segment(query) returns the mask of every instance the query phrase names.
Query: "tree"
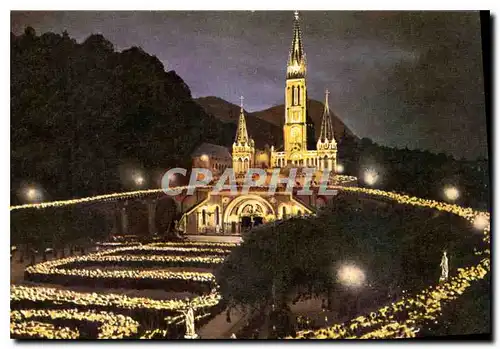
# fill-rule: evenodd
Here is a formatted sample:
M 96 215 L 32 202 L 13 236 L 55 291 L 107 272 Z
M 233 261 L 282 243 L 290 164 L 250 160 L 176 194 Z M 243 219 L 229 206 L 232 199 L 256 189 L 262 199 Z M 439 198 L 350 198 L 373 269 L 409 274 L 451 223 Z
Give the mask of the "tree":
M 21 180 L 37 181 L 56 200 L 118 191 L 126 189 L 119 175 L 119 166 L 133 159 L 147 170 L 151 169 L 182 166 L 190 163 L 190 154 L 201 142 L 211 142 L 227 146 L 233 143 L 234 125 L 226 125 L 205 112 L 192 98 L 189 88 L 174 71 L 166 72 L 162 63 L 155 57 L 136 47 L 115 53 L 112 43 L 99 34 L 92 34 L 80 45 L 66 34 L 45 33 L 38 38 L 33 28 L 28 27 L 22 36 L 11 35 L 11 151 L 12 204 L 20 203 L 15 194 Z
M 233 252 L 216 273 L 223 297 L 232 304 L 257 310 L 265 304 L 275 303 L 278 310 L 283 309 L 292 301 L 312 295 L 328 298 L 331 308 L 333 296 L 342 304 L 354 303 L 355 295 L 338 280 L 337 273 L 340 267 L 348 263 L 353 263 L 363 270 L 366 276 L 366 284 L 357 292 L 379 292 L 387 294 L 389 284 L 414 293 L 438 281 L 439 273 L 439 262 L 444 248 L 453 257 L 453 266 L 469 265 L 476 258 L 470 249 L 471 245 L 482 246 L 481 236 L 472 233 L 472 226 L 461 218 L 445 213 L 437 214 L 432 210 L 364 198 L 353 194 L 341 193 L 316 217 L 294 217 L 286 221 L 271 223 L 255 228 Z M 352 313 L 352 309 L 335 309 L 345 315 Z
M 29 26 L 25 28 L 24 33 L 25 36 L 30 38 L 34 38 L 36 35 L 35 29 L 33 27 Z

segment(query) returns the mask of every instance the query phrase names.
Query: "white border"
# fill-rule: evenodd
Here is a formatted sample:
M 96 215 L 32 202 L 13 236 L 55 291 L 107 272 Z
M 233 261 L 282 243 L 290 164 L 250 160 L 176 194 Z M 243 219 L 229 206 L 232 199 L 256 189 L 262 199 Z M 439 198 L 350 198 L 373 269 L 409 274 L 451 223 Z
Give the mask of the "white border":
M 402 10 L 406 11 L 421 10 L 472 10 L 489 9 L 500 6 L 495 4 L 495 0 L 477 0 L 473 2 L 464 0 L 446 1 L 421 0 L 416 3 L 401 1 L 382 0 L 378 1 L 356 0 L 330 2 L 319 0 L 300 1 L 294 0 L 286 1 L 282 0 L 272 1 L 257 0 L 240 2 L 223 0 L 195 0 L 180 2 L 174 2 L 157 0 L 141 1 L 119 1 L 113 0 L 104 2 L 92 0 L 81 2 L 70 2 L 59 0 L 38 1 L 32 0 L 23 0 L 19 1 L 11 1 L 8 7 L 11 10 L 128 10 L 296 10 Z

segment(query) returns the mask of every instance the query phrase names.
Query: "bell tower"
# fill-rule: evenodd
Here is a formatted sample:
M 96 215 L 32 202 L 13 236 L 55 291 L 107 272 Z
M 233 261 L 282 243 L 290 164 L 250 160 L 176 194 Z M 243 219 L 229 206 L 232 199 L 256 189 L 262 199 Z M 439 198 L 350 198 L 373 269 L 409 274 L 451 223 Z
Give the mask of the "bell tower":
M 243 96 L 241 96 L 240 112 L 237 131 L 233 147 L 232 155 L 233 169 L 236 175 L 240 175 L 246 173 L 247 170 L 253 166 L 254 161 L 255 147 L 254 140 L 248 136 L 245 117 L 244 113 L 243 102 Z
M 286 161 L 300 159 L 303 152 L 307 151 L 307 123 L 306 118 L 307 94 L 305 78 L 306 74 L 306 59 L 302 43 L 298 12 L 295 10 L 294 29 L 292 44 L 287 65 L 287 75 L 285 91 L 285 122 L 283 130 L 284 132 L 284 148 Z
M 328 99 L 329 92 L 327 89 L 325 92 L 325 103 L 324 110 L 321 123 L 321 128 L 320 135 L 317 142 L 317 149 L 319 169 L 324 170 L 330 170 L 336 171 L 337 145 L 334 135 L 333 124 L 331 118 Z

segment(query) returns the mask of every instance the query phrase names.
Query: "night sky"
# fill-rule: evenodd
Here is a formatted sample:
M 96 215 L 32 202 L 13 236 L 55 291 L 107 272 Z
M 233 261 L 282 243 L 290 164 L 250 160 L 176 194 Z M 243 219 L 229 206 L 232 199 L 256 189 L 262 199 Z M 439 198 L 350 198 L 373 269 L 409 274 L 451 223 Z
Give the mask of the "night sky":
M 423 149 L 450 154 L 458 158 L 487 157 L 487 145 L 479 13 L 397 12 L 346 12 L 302 11 L 300 15 L 304 46 L 308 62 L 307 88 L 309 98 L 323 100 L 326 87 L 330 90 L 330 107 L 357 136 L 369 138 L 382 145 Z M 284 102 L 286 61 L 292 38 L 293 12 L 250 12 L 12 12 L 10 29 L 18 35 L 30 24 L 38 34 L 48 31 L 59 33 L 65 30 L 79 42 L 92 33 L 101 33 L 114 44 L 117 51 L 137 45 L 161 60 L 167 70 L 175 70 L 189 86 L 194 97 L 214 95 L 239 105 L 239 95 L 245 95 L 245 109 L 249 111 L 261 110 Z

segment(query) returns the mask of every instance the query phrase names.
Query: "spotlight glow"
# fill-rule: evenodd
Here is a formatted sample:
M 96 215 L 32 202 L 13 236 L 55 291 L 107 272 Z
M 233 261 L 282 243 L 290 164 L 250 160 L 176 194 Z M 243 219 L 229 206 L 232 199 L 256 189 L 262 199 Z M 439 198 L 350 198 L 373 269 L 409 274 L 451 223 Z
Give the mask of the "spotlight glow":
M 484 230 L 490 221 L 484 215 L 480 214 L 479 214 L 474 218 L 473 225 L 475 226 L 473 227 L 479 230 Z
M 344 166 L 341 164 L 337 164 L 336 167 L 336 172 L 340 174 L 342 174 L 344 171 Z
M 346 264 L 348 265 L 343 265 L 338 269 L 337 273 L 337 277 L 341 284 L 345 286 L 355 288 L 359 287 L 363 285 L 365 281 L 365 273 L 358 266 L 350 264 Z
M 370 169 L 366 171 L 364 175 L 364 179 L 365 183 L 371 186 L 375 184 L 377 181 L 379 176 L 377 172 L 375 170 L 371 169 Z
M 140 186 L 141 185 L 144 183 L 144 178 L 141 176 L 136 176 L 134 179 L 136 185 Z
M 25 189 L 24 194 L 25 197 L 27 201 L 34 202 L 40 201 L 42 198 L 42 192 L 38 189 L 34 187 L 29 187 Z
M 35 199 L 35 198 L 37 194 L 37 193 L 36 189 L 32 188 L 31 188 L 27 190 L 27 195 L 29 199 Z
M 445 187 L 444 192 L 445 196 L 448 200 L 453 201 L 457 200 L 460 195 L 460 194 L 457 188 L 453 186 L 447 186 L 449 187 Z
M 204 154 L 200 156 L 200 160 L 204 161 L 205 162 L 209 160 L 209 159 L 208 155 Z

